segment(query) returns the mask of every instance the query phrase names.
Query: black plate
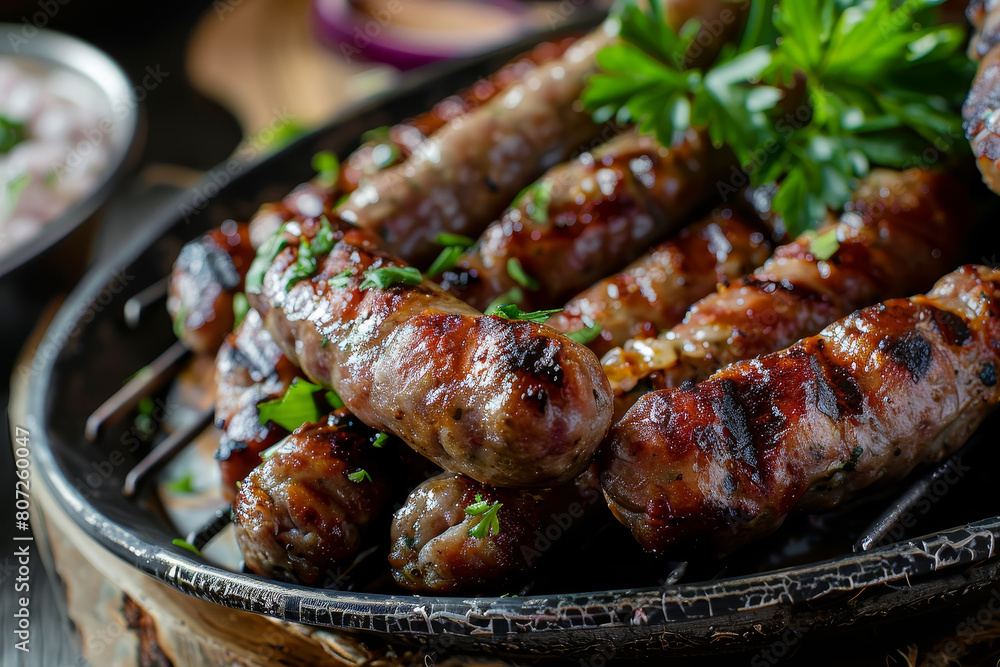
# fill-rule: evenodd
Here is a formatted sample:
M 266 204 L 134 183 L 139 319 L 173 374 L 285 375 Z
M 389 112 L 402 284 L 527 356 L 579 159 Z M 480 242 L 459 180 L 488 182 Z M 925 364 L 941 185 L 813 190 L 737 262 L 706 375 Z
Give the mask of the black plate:
M 771 539 L 722 561 L 694 561 L 680 584 L 664 583 L 674 563 L 643 554 L 623 528 L 614 522 L 544 560 L 522 597 L 424 597 L 405 594 L 368 594 L 289 585 L 220 569 L 171 544 L 177 533 L 161 515 L 144 504 L 124 501 L 120 491 L 125 474 L 150 445 L 128 435 L 123 425 L 92 445 L 82 436 L 86 417 L 138 369 L 175 341 L 166 312 L 153 312 L 135 331 L 125 327 L 121 308 L 128 297 L 165 276 L 183 243 L 229 218 L 246 220 L 261 203 L 277 199 L 311 175 L 310 156 L 324 149 L 347 155 L 363 131 L 405 118 L 489 72 L 531 44 L 523 43 L 493 54 L 441 68 L 397 92 L 353 112 L 257 164 L 230 162 L 212 171 L 159 219 L 148 222 L 146 233 L 112 261 L 91 271 L 70 297 L 49 329 L 30 372 L 27 421 L 36 469 L 54 489 L 59 501 L 88 534 L 130 565 L 183 592 L 227 606 L 297 622 L 347 629 L 440 647 L 474 648 L 517 656 L 589 653 L 605 647 L 619 655 L 655 652 L 685 653 L 766 643 L 785 630 L 794 614 L 797 630 L 824 629 L 894 614 L 912 613 L 959 594 L 980 590 L 997 577 L 996 547 L 1000 533 L 1000 500 L 979 490 L 995 485 L 991 478 L 1000 457 L 995 447 L 979 447 L 967 456 L 968 470 L 910 514 L 918 530 L 939 532 L 854 555 L 849 548 L 856 536 L 901 489 L 885 489 L 833 514 L 794 517 Z M 997 425 L 992 420 L 979 433 L 987 440 Z

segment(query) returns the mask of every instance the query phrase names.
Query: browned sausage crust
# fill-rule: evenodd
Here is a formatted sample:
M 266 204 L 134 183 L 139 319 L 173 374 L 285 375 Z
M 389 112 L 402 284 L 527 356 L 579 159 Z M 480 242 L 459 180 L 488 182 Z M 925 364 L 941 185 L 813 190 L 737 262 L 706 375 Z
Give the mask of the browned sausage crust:
M 383 169 L 405 160 L 416 151 L 425 140 L 448 123 L 486 103 L 541 65 L 561 57 L 567 48 L 577 40 L 578 36 L 573 36 L 542 43 L 508 63 L 486 78 L 481 79 L 467 89 L 446 98 L 434 105 L 432 109 L 409 120 L 386 129 L 385 135 L 366 142 L 350 155 L 343 163 L 338 186 L 339 192 L 346 193 L 354 191 L 363 180 Z
M 997 113 L 1000 108 L 1000 31 L 1000 4 L 993 0 L 974 0 L 968 5 L 967 16 L 978 31 L 970 42 L 969 56 L 980 63 L 977 74 L 963 107 L 963 125 L 985 183 L 994 191 L 1000 192 L 1000 120 Z
M 760 269 L 694 304 L 683 322 L 658 340 L 635 339 L 608 353 L 602 361 L 617 395 L 622 396 L 641 383 L 655 389 L 678 386 L 684 382 L 700 380 L 726 364 L 781 349 L 857 309 L 882 299 L 925 290 L 955 263 L 964 231 L 973 221 L 971 197 L 959 182 L 941 173 L 916 169 L 903 172 L 876 170 L 866 179 L 840 219 L 779 248 Z M 832 254 L 820 252 L 824 245 Z
M 782 352 L 731 365 L 699 384 L 655 392 L 642 397 L 610 434 L 602 466 L 602 487 L 614 513 L 647 549 L 664 550 L 686 543 L 702 543 L 724 553 L 775 530 L 793 507 L 830 508 L 858 489 L 904 476 L 920 463 L 937 461 L 962 445 L 1000 399 L 997 370 L 1000 358 L 1000 271 L 969 265 L 942 278 L 927 296 L 891 300 L 858 312 Z
M 572 44 L 562 56 L 529 72 L 523 79 L 478 108 L 450 122 L 421 145 L 420 149 L 403 163 L 377 173 L 363 183 L 337 211 L 345 219 L 380 235 L 388 252 L 422 267 L 428 265 L 440 249 L 435 240 L 441 232 L 477 236 L 503 209 L 523 187 L 599 134 L 600 129 L 580 107 L 578 100 L 588 76 L 596 70 L 595 53 L 612 39 L 602 28 Z
M 334 577 L 338 569 L 349 564 L 360 548 L 363 529 L 385 511 L 392 485 L 382 459 L 392 452 L 382 452 L 373 446 L 378 434 L 351 417 L 342 409 L 333 413 L 323 422 L 303 426 L 279 445 L 276 451 L 244 480 L 233 506 L 233 519 L 236 537 L 248 568 L 263 576 L 294 582 L 317 584 Z
M 601 496 L 595 467 L 591 466 L 573 482 L 555 488 L 534 490 L 497 488 L 482 484 L 461 475 L 445 473 L 429 479 L 413 490 L 400 510 L 395 514 L 391 528 L 389 562 L 394 578 L 400 586 L 414 592 L 445 593 L 464 591 L 479 593 L 496 590 L 525 574 L 543 555 L 533 546 L 549 524 L 558 525 L 561 534 L 585 524 Z M 478 502 L 481 510 L 498 503 L 502 504 L 495 514 L 498 529 L 494 532 L 488 525 L 471 534 L 481 521 L 491 521 L 487 512 L 470 513 L 465 510 Z
M 548 320 L 547 324 L 563 332 L 573 332 L 598 324 L 601 328 L 599 335 L 587 345 L 600 356 L 631 338 L 654 337 L 661 331 L 679 323 L 692 303 L 714 291 L 718 283 L 727 284 L 760 266 L 771 255 L 771 246 L 760 227 L 741 214 L 727 208 L 716 210 L 697 223 L 682 230 L 678 235 L 655 247 L 624 270 L 600 281 L 568 302 L 562 311 Z
M 377 271 L 407 269 L 405 264 L 380 251 L 358 230 L 348 229 L 328 254 L 317 257 L 315 273 L 286 289 L 288 273 L 299 265 L 300 239 L 316 235 L 315 220 L 283 235 L 288 245 L 278 253 L 265 276 L 261 293 L 248 295 L 281 349 L 314 381 L 334 389 L 353 413 L 370 426 L 398 435 L 413 448 L 445 468 L 497 486 L 545 486 L 570 481 L 585 468 L 611 422 L 611 393 L 597 358 L 590 350 L 542 324 L 483 315 L 425 279 L 419 284 L 397 283 L 380 288 L 370 281 Z
M 474 247 L 459 259 L 454 269 L 445 273 L 441 285 L 478 309 L 484 310 L 496 299 L 517 303 L 528 311 L 556 307 L 582 290 L 640 256 L 649 246 L 678 231 L 687 218 L 716 194 L 716 181 L 733 162 L 730 152 L 713 148 L 706 135 L 691 130 L 674 148 L 664 147 L 653 137 L 630 130 L 592 152 L 554 168 L 522 194 L 497 222 L 492 223 Z M 518 262 L 523 275 L 511 268 L 510 262 Z
M 258 404 L 282 396 L 295 378 L 301 376 L 300 371 L 284 355 L 264 328 L 262 320 L 256 310 L 251 309 L 235 332 L 227 337 L 216 356 L 216 382 L 215 425 L 224 431 L 215 457 L 219 462 L 222 475 L 223 493 L 229 501 L 235 496 L 238 482 L 260 463 L 260 453 L 287 435 L 288 431 L 270 421 L 266 424 L 260 424 Z
M 204 354 L 214 353 L 227 335 L 232 331 L 235 320 L 233 305 L 234 294 L 243 290 L 244 279 L 256 252 L 251 244 L 248 226 L 230 221 L 185 245 L 175 263 L 170 277 L 167 309 L 174 322 L 174 331 L 193 351 Z

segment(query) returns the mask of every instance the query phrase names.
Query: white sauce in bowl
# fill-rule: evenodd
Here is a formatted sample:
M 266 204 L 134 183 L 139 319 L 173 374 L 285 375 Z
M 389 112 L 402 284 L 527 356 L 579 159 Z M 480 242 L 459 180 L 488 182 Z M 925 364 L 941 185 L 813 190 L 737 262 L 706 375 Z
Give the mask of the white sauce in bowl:
M 92 82 L 75 72 L 49 64 L 22 58 L 0 57 L 0 256 L 5 255 L 41 232 L 45 224 L 58 218 L 71 204 L 87 195 L 100 183 L 111 158 L 110 104 L 106 96 Z M 7 138 L 12 127 L 17 141 Z

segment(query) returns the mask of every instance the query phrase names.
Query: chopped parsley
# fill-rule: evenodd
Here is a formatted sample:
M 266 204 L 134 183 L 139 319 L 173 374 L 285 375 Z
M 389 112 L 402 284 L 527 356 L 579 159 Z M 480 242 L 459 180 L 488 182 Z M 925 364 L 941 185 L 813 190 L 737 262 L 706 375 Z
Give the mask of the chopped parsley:
M 234 329 L 240 326 L 250 308 L 248 300 L 244 292 L 239 292 L 234 295 L 233 299 Z
M 245 291 L 252 293 L 259 293 L 262 288 L 265 275 L 279 253 L 288 245 L 288 241 L 284 234 L 285 226 L 283 225 L 279 230 L 259 247 L 245 279 Z
M 445 246 L 458 246 L 464 249 L 468 248 L 474 245 L 475 241 L 470 237 L 458 234 L 448 233 L 440 233 L 435 237 L 435 241 L 438 245 Z
M 353 274 L 351 269 L 345 269 L 344 271 L 328 280 L 328 284 L 334 287 L 341 288 L 345 287 L 349 284 Z
M 371 155 L 373 165 L 378 170 L 383 169 L 395 163 L 401 156 L 401 151 L 398 145 L 391 138 L 391 128 L 387 126 L 382 126 L 366 132 L 361 135 L 362 142 L 373 144 Z
M 0 153 L 6 154 L 18 144 L 25 140 L 27 136 L 25 123 L 11 119 L 5 116 L 0 115 Z
M 349 480 L 355 483 L 360 483 L 366 480 L 370 482 L 372 481 L 372 479 L 368 472 L 364 469 L 359 469 L 358 471 L 348 474 L 347 477 Z
M 489 534 L 498 535 L 500 532 L 500 525 L 498 515 L 499 510 L 503 507 L 503 503 L 498 501 L 491 504 L 482 498 L 481 494 L 476 494 L 475 498 L 475 502 L 465 508 L 465 513 L 471 516 L 480 516 L 479 521 L 470 529 L 468 534 L 472 537 L 479 539 L 485 538 Z
M 320 226 L 316 234 L 311 240 L 303 236 L 300 240 L 297 261 L 287 268 L 283 276 L 285 292 L 297 283 L 315 273 L 318 266 L 318 258 L 329 252 L 335 243 L 335 235 L 329 219 L 325 215 L 320 217 Z
M 181 477 L 170 481 L 165 484 L 166 488 L 171 491 L 176 493 L 189 494 L 194 492 L 192 474 L 189 473 Z
M 859 445 L 853 449 L 850 459 L 838 469 L 847 472 L 854 471 L 859 460 L 863 452 L 863 447 Z
M 384 444 L 388 439 L 388 435 L 386 433 L 380 432 L 375 438 L 372 442 L 372 446 L 376 448 L 383 448 Z
M 543 322 L 550 316 L 555 313 L 559 313 L 562 309 L 555 309 L 526 312 L 522 310 L 515 304 L 503 304 L 495 306 L 491 306 L 485 314 L 490 315 L 494 315 L 505 319 L 516 320 L 522 320 L 537 323 Z
M 325 189 L 333 189 L 339 179 L 340 171 L 340 163 L 336 155 L 329 151 L 322 151 L 315 154 L 312 159 L 311 164 L 312 168 L 317 171 L 318 181 Z
M 507 265 L 507 271 L 509 276 L 517 283 L 521 286 L 531 291 L 535 291 L 539 289 L 540 285 L 538 281 L 527 273 L 520 261 L 517 257 L 508 258 Z
M 280 398 L 267 401 L 258 404 L 258 420 L 261 425 L 271 421 L 289 431 L 293 431 L 304 423 L 317 422 L 321 416 L 315 400 L 313 394 L 322 388 L 318 385 L 296 378 Z
M 824 261 L 832 257 L 837 251 L 839 247 L 839 241 L 836 227 L 812 239 L 809 246 L 809 251 L 817 260 Z
M 329 390 L 324 393 L 324 397 L 329 405 L 334 409 L 337 409 L 345 406 L 344 401 L 340 398 L 338 394 L 332 390 Z
M 525 213 L 530 219 L 539 224 L 546 224 L 549 220 L 549 208 L 553 186 L 553 182 L 548 179 L 542 179 L 526 187 L 517 195 L 512 203 L 512 208 L 520 208 L 523 203 Z
M 580 344 L 587 345 L 598 337 L 602 331 L 602 327 L 596 323 L 582 329 L 564 334 L 568 338 Z
M 171 541 L 173 545 L 187 550 L 191 552 L 200 557 L 203 557 L 201 551 L 193 545 L 185 540 L 180 538 L 176 538 Z
M 464 254 L 465 249 L 461 246 L 448 246 L 442 250 L 426 272 L 430 276 L 437 276 L 456 267 L 458 259 Z
M 419 270 L 413 267 L 385 267 L 367 271 L 364 275 L 364 279 L 359 288 L 364 289 L 374 287 L 380 289 L 385 289 L 395 284 L 418 285 L 422 282 L 423 278 Z

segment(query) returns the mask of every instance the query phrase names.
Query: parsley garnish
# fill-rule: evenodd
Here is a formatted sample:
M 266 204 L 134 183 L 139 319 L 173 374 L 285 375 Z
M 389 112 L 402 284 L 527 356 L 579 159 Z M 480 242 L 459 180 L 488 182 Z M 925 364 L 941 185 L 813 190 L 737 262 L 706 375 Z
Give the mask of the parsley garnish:
M 344 402 L 337 393 L 331 390 L 329 390 L 324 393 L 324 397 L 329 405 L 334 409 L 337 409 L 345 406 Z
M 250 307 L 247 297 L 244 292 L 239 292 L 234 295 L 233 299 L 234 329 L 240 326 Z
M 365 480 L 372 481 L 372 479 L 368 472 L 364 469 L 360 469 L 353 473 L 348 474 L 347 477 L 349 480 L 355 483 L 360 483 Z
M 441 274 L 452 269 L 456 266 L 458 259 L 464 254 L 465 250 L 462 246 L 451 246 L 443 249 L 428 269 L 426 274 L 433 276 Z
M 329 252 L 335 243 L 335 235 L 329 219 L 325 215 L 320 217 L 320 226 L 315 236 L 310 240 L 303 236 L 300 240 L 297 261 L 287 268 L 283 276 L 284 282 L 284 288 L 286 292 L 297 283 L 316 272 L 318 264 L 318 258 Z
M 171 491 L 177 493 L 189 494 L 194 492 L 193 483 L 193 476 L 189 473 L 181 477 L 170 481 L 165 484 L 166 488 Z
M 836 228 L 834 228 L 812 239 L 809 246 L 809 251 L 817 260 L 822 261 L 827 260 L 835 254 L 839 247 L 839 241 Z
M 580 344 L 587 345 L 598 337 L 602 331 L 602 327 L 596 323 L 582 329 L 564 334 L 568 338 Z
M 359 288 L 364 289 L 372 287 L 380 289 L 385 289 L 395 284 L 418 285 L 422 282 L 423 278 L 419 270 L 413 267 L 386 267 L 367 271 L 364 275 L 364 279 Z
M 526 187 L 517 195 L 512 203 L 512 208 L 518 208 L 524 202 L 526 215 L 532 220 L 539 224 L 546 224 L 549 220 L 548 210 L 551 200 L 553 181 L 546 179 L 542 179 Z
M 311 164 L 312 168 L 318 172 L 318 179 L 320 184 L 327 189 L 332 189 L 336 184 L 339 178 L 340 172 L 340 164 L 336 155 L 329 151 L 322 151 L 315 154 L 312 159 Z
M 399 146 L 392 140 L 390 132 L 391 128 L 387 126 L 382 126 L 366 132 L 361 135 L 362 143 L 373 143 L 371 156 L 373 165 L 378 169 L 382 169 L 395 163 L 401 156 L 401 152 Z
M 280 441 L 261 452 L 260 457 L 262 461 L 266 461 L 275 456 L 278 452 L 288 441 L 288 437 L 281 439 Z
M 375 438 L 372 442 L 372 446 L 376 448 L 383 448 L 384 444 L 388 439 L 388 434 L 380 432 Z
M 847 472 L 854 471 L 862 453 L 863 453 L 863 447 L 859 445 L 853 449 L 850 459 L 838 469 Z
M 447 246 L 459 246 L 463 248 L 468 248 L 474 245 L 475 241 L 470 237 L 458 234 L 448 233 L 440 233 L 435 237 L 435 241 L 438 245 Z
M 280 251 L 287 246 L 288 241 L 284 234 L 285 226 L 283 225 L 278 231 L 258 248 L 256 255 L 248 271 L 245 281 L 245 291 L 252 293 L 259 293 L 263 285 L 264 277 Z
M 520 287 L 514 287 L 499 296 L 488 306 L 484 312 L 487 314 L 494 314 L 498 308 L 503 305 L 522 301 L 524 298 L 524 294 Z
M 509 276 L 517 283 L 528 290 L 535 291 L 539 289 L 540 285 L 538 281 L 527 273 L 520 261 L 517 257 L 513 257 L 507 260 L 507 271 Z
M 465 508 L 465 513 L 471 516 L 481 516 L 480 520 L 469 530 L 469 535 L 478 539 L 482 539 L 489 534 L 499 534 L 500 528 L 498 513 L 504 504 L 498 501 L 491 504 L 484 500 L 480 494 L 476 494 L 474 503 Z
M 193 545 L 185 540 L 180 538 L 176 538 L 172 540 L 172 544 L 176 546 L 180 547 L 189 551 L 200 557 L 203 557 L 201 551 Z
M 269 420 L 289 431 L 293 431 L 304 423 L 317 422 L 321 415 L 312 394 L 320 390 L 321 386 L 296 378 L 280 398 L 258 404 L 258 417 L 260 425 L 266 424 Z
M 727 48 L 709 69 L 683 69 L 684 56 L 698 30 L 692 23 L 676 33 L 664 21 L 663 0 L 650 0 L 644 12 L 636 0 L 626 0 L 618 14 L 621 43 L 604 48 L 597 56 L 603 73 L 593 77 L 582 99 L 599 122 L 615 116 L 638 123 L 639 132 L 654 134 L 666 146 L 691 127 L 705 129 L 714 144 L 730 146 L 755 185 L 781 183 L 772 205 L 793 236 L 822 222 L 827 209 L 839 209 L 850 197 L 858 180 L 868 174 L 873 163 L 899 169 L 928 145 L 961 134 L 960 109 L 976 67 L 962 52 L 966 29 L 959 24 L 933 25 L 930 11 L 940 0 L 819 0 L 811 2 L 752 0 L 750 17 L 739 45 Z M 795 87 L 805 93 L 799 109 L 782 108 L 784 89 L 797 75 L 803 79 Z M 951 148 L 965 143 L 946 141 Z
M 18 144 L 25 140 L 27 134 L 24 122 L 22 122 L 11 119 L 5 116 L 0 116 L 0 153 L 7 153 Z
M 516 320 L 522 320 L 537 323 L 544 322 L 552 314 L 561 312 L 562 309 L 555 309 L 526 312 L 522 310 L 515 304 L 502 304 L 500 305 L 492 306 L 486 311 L 485 315 L 494 315 L 505 319 Z
M 349 283 L 353 275 L 351 269 L 345 269 L 344 271 L 328 280 L 328 284 L 334 287 L 341 288 L 346 287 Z

